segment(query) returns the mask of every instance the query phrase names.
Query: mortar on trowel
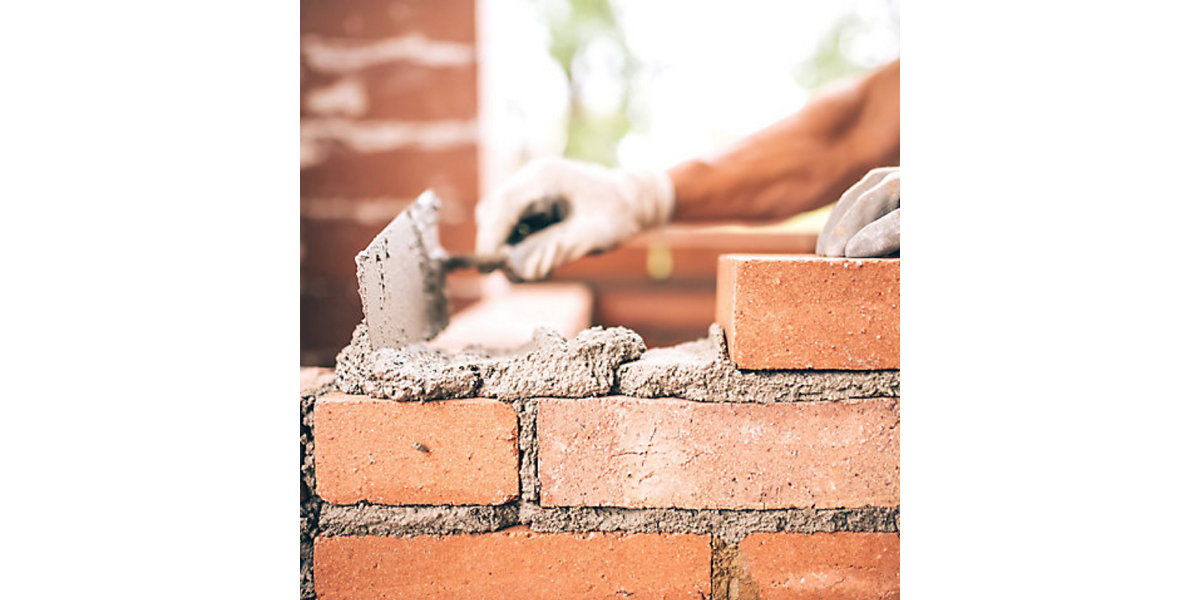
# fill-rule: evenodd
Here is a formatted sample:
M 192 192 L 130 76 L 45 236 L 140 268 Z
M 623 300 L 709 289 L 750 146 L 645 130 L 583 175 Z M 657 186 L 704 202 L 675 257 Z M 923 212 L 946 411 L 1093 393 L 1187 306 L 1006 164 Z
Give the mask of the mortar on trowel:
M 445 290 L 445 275 L 451 270 L 474 268 L 484 273 L 500 269 L 511 279 L 517 280 L 506 267 L 507 256 L 450 255 L 441 247 L 438 237 L 438 217 L 441 201 L 432 190 L 427 190 L 391 221 L 355 259 L 360 297 L 372 349 L 397 348 L 435 337 L 448 323 L 449 313 Z M 548 211 L 527 215 L 515 225 L 507 240 L 508 248 L 526 237 L 561 220 L 563 215 L 561 204 L 553 203 Z

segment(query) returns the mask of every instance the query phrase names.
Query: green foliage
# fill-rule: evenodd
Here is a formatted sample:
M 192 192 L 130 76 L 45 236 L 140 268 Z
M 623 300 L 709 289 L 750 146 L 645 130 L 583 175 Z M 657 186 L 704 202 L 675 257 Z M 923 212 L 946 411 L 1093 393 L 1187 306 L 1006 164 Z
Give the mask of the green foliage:
M 540 9 L 546 20 L 550 37 L 548 52 L 562 70 L 568 82 L 569 104 L 565 156 L 612 166 L 617 163 L 616 150 L 622 138 L 637 125 L 637 115 L 630 109 L 631 87 L 641 65 L 628 46 L 622 29 L 609 0 L 532 0 Z M 857 37 L 867 31 L 868 24 L 859 13 L 850 12 L 840 18 L 820 40 L 813 55 L 799 63 L 792 73 L 796 81 L 811 92 L 834 80 L 867 72 L 876 65 L 861 64 L 852 59 L 848 51 Z M 582 99 L 583 82 L 590 74 L 581 71 L 579 59 L 591 45 L 599 42 L 611 42 L 618 50 L 621 61 L 619 102 L 615 110 L 601 114 L 587 108 Z M 893 21 L 898 17 L 891 2 Z
M 860 12 L 850 12 L 845 14 L 835 22 L 819 41 L 813 55 L 799 64 L 794 70 L 793 75 L 798 83 L 811 93 L 828 83 L 851 76 L 866 73 L 878 65 L 861 63 L 852 59 L 849 51 L 856 38 L 867 32 L 869 25 Z M 893 28 L 898 28 L 898 16 L 894 2 L 888 1 L 888 6 Z
M 621 110 L 610 114 L 597 115 L 583 110 L 578 118 L 571 118 L 568 124 L 568 135 L 564 155 L 595 163 L 611 166 L 617 166 L 617 146 L 631 128 L 631 122 L 625 111 Z
M 612 166 L 617 162 L 616 152 L 618 143 L 632 128 L 629 106 L 630 100 L 630 83 L 635 76 L 639 66 L 628 47 L 622 30 L 608 0 L 538 0 L 549 24 L 550 42 L 549 53 L 563 70 L 569 84 L 569 107 L 565 156 Z M 588 75 L 579 72 L 577 60 L 590 45 L 601 40 L 612 42 L 619 51 L 622 61 L 621 74 L 621 93 L 617 109 L 610 113 L 598 114 L 585 108 L 581 94 L 583 77 Z
M 616 19 L 608 0 L 539 0 L 549 21 L 551 38 L 550 47 L 550 54 L 571 78 L 574 58 L 582 51 L 586 44 L 599 37 L 609 37 L 616 41 L 628 53 L 623 34 Z
M 794 76 L 803 87 L 811 92 L 830 82 L 867 71 L 870 67 L 852 61 L 846 53 L 850 40 L 863 25 L 859 17 L 849 13 L 837 21 L 818 43 L 816 50 L 810 59 L 802 63 L 795 69 Z

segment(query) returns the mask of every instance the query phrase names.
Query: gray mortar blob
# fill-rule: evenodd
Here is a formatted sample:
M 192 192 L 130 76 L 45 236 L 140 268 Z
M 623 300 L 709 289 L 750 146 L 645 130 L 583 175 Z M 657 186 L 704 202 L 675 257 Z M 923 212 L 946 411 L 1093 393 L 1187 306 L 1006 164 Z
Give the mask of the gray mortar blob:
M 612 393 L 618 367 L 645 352 L 645 343 L 638 334 L 624 327 L 607 328 L 596 327 L 583 331 L 570 341 L 551 329 L 538 328 L 529 342 L 514 350 L 491 350 L 471 346 L 458 353 L 448 353 L 420 343 L 394 348 L 371 349 L 366 325 L 359 323 L 349 344 L 337 356 L 336 387 L 342 392 L 403 401 L 418 401 L 472 397 L 483 397 L 507 400 L 544 396 L 565 397 L 588 397 Z
M 703 402 L 754 402 L 763 403 L 884 397 L 899 397 L 899 371 L 742 371 L 729 360 L 724 333 L 719 325 L 711 324 L 707 338 L 670 347 L 648 350 L 639 359 L 622 365 L 618 372 L 618 394 L 640 397 L 674 397 Z
M 621 365 L 642 355 L 647 350 L 644 341 L 638 334 L 624 327 L 593 327 L 581 332 L 569 341 L 553 330 L 540 328 L 535 331 L 530 350 L 505 359 L 486 363 L 479 395 L 507 400 L 542 396 L 572 398 L 592 397 L 611 393 L 614 387 L 616 371 Z
M 478 387 L 479 379 L 474 363 L 479 358 L 469 353 L 453 356 L 422 343 L 411 344 L 400 349 L 386 348 L 371 351 L 366 323 L 360 323 L 353 333 L 351 343 L 338 354 L 336 370 L 336 387 L 346 393 L 401 400 L 424 400 L 472 397 Z

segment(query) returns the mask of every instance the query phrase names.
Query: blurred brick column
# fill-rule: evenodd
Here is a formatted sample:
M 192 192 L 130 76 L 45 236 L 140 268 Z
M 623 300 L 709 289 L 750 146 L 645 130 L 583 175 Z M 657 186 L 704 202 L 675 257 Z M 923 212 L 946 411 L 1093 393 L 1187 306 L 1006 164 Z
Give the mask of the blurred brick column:
M 301 0 L 301 122 L 300 126 L 301 230 L 301 364 L 330 364 L 361 317 L 353 258 L 390 219 L 426 188 L 433 187 L 443 199 L 442 244 L 452 251 L 469 250 L 473 240 L 472 210 L 479 191 L 477 57 L 474 0 Z

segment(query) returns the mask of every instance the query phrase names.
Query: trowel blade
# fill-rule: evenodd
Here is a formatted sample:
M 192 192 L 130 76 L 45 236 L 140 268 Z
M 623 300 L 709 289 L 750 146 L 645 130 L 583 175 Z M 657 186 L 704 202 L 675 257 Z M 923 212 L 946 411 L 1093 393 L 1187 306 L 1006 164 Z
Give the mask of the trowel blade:
M 506 270 L 507 262 L 503 256 L 484 256 L 473 254 L 449 255 L 443 263 L 444 269 L 446 272 L 462 269 L 474 269 L 482 273 L 489 273 L 498 270 Z
M 372 348 L 398 348 L 415 342 L 433 339 L 448 323 L 444 262 L 447 256 L 438 239 L 438 213 L 441 201 L 432 190 L 426 190 L 408 207 L 393 219 L 355 259 L 360 297 Z

